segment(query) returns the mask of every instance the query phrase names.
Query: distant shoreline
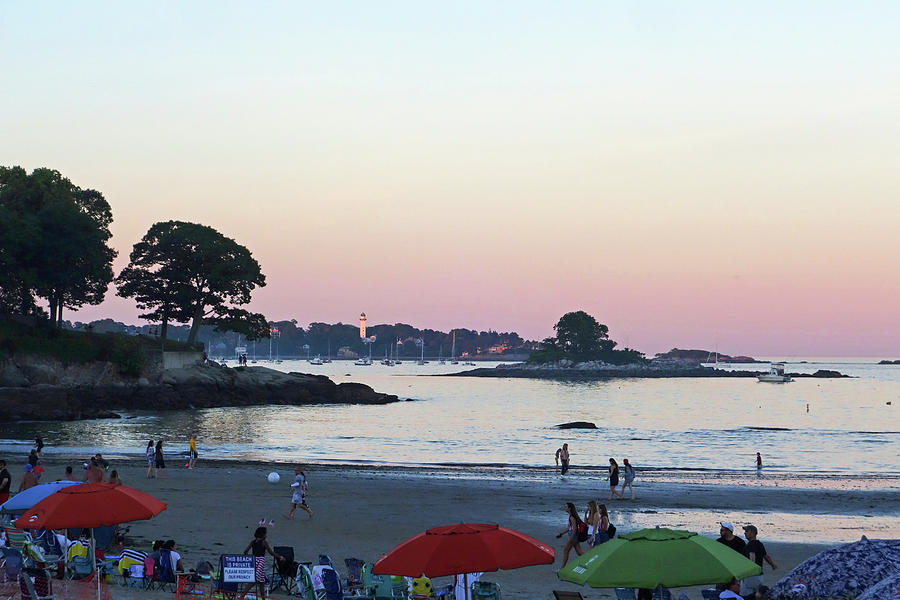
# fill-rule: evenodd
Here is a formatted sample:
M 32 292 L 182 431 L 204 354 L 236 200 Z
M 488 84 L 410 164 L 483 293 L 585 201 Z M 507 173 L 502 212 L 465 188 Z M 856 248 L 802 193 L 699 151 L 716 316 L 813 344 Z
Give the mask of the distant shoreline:
M 728 371 L 709 367 L 665 368 L 632 367 L 600 369 L 590 369 L 547 367 L 501 367 L 494 368 L 478 368 L 458 373 L 442 374 L 437 376 L 468 377 L 522 378 L 557 380 L 602 380 L 626 378 L 754 378 L 765 372 L 737 370 Z M 791 378 L 846 378 L 851 377 L 835 371 L 821 370 L 812 373 L 789 373 Z

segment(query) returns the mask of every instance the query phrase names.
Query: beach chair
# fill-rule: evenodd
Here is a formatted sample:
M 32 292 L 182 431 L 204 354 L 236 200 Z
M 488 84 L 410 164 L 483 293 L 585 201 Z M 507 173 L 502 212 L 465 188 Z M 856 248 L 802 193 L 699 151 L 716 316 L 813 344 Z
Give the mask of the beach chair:
M 276 546 L 273 549 L 274 553 L 283 557 L 283 561 L 275 560 L 273 562 L 272 571 L 269 580 L 269 593 L 280 588 L 290 595 L 297 591 L 297 586 L 295 578 L 297 570 L 297 564 L 294 559 L 294 547 Z
M 671 600 L 672 596 L 671 597 L 671 592 L 668 588 L 662 587 L 662 595 L 660 595 L 660 588 L 656 587 L 653 591 L 653 600 Z
M 331 565 L 325 564 L 313 566 L 312 575 L 313 586 L 315 590 L 316 600 L 343 600 L 343 588 L 341 583 L 339 574 Z
M 16 581 L 24 568 L 24 557 L 20 551 L 9 547 L 0 547 L 0 566 L 2 566 L 4 577 L 6 581 Z
M 362 591 L 363 586 L 362 581 L 362 569 L 366 562 L 357 558 L 345 558 L 344 562 L 347 568 L 346 586 L 348 591 L 353 593 Z
M 66 577 L 71 580 L 76 580 L 89 578 L 94 574 L 95 566 L 95 561 L 86 556 L 75 555 L 67 562 L 66 569 Z
M 496 583 L 488 581 L 475 581 L 471 587 L 471 596 L 472 600 L 500 600 L 501 595 L 499 585 Z
M 635 600 L 636 596 L 634 588 L 615 588 L 616 598 L 618 600 Z
M 706 588 L 701 590 L 701 594 L 704 600 L 718 600 L 720 592 L 714 588 Z
M 581 593 L 576 591 L 566 591 L 554 590 L 553 593 L 556 600 L 583 600 L 583 597 Z
M 300 563 L 297 568 L 295 579 L 298 589 L 297 594 L 305 600 L 316 600 L 315 588 L 313 582 L 312 573 L 308 564 Z
M 386 575 L 372 573 L 372 563 L 366 563 L 362 569 L 361 576 L 363 584 L 363 590 L 365 595 L 376 600 L 396 600 L 405 596 L 405 594 L 395 597 L 395 589 L 392 583 L 390 576 Z
M 215 582 L 213 594 L 209 597 L 221 600 L 234 600 L 238 596 L 241 584 L 234 582 L 228 582 L 224 581 L 224 556 L 221 554 L 218 562 L 218 571 L 215 577 Z
M 18 550 L 24 554 L 25 544 L 28 539 L 27 533 L 21 529 L 13 527 L 14 528 L 7 528 L 5 531 L 7 539 L 7 546 L 14 549 Z
M 155 566 L 153 576 L 151 580 L 156 589 L 167 591 L 175 591 L 176 579 L 175 573 L 172 564 L 171 551 L 164 549 L 160 551 L 160 557 Z
M 56 597 L 52 594 L 51 576 L 45 569 L 34 569 L 30 568 L 24 570 L 20 576 L 20 589 L 23 599 L 38 600 L 52 600 Z
M 410 582 L 409 589 L 409 600 L 428 600 L 434 597 L 434 591 L 432 582 L 430 578 L 422 576 L 422 577 L 413 578 Z

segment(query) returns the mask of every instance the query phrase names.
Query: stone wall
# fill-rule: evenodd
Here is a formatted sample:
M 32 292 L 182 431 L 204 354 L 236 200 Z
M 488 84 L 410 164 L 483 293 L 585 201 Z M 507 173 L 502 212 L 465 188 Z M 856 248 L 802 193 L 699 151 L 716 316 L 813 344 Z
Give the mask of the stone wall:
M 175 369 L 188 367 L 194 365 L 201 364 L 203 359 L 203 352 L 163 352 L 163 370 Z

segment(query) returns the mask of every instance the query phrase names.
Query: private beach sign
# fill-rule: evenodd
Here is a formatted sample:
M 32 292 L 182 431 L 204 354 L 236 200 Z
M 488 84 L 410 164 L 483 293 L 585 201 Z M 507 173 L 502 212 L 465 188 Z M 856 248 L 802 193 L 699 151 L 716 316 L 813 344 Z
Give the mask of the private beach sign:
M 255 572 L 254 557 L 245 555 L 221 555 L 223 582 L 255 582 Z

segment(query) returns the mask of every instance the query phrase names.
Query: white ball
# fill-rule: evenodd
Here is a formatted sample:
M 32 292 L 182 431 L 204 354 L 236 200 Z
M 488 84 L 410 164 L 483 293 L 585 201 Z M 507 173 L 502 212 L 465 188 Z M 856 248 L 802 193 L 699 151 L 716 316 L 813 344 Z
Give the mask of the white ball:
M 279 482 L 280 481 L 280 477 L 278 473 L 276 472 L 272 472 L 268 474 L 267 479 L 269 483 L 275 484 Z

